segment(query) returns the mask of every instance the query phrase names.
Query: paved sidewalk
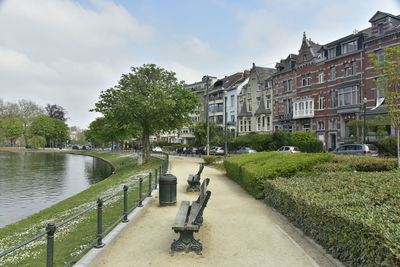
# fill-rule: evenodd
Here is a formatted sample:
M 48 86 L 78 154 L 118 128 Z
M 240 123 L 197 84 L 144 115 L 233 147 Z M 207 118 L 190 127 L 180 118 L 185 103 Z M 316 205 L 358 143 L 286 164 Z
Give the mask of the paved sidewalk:
M 193 253 L 176 253 L 172 256 L 170 252 L 170 246 L 173 240 L 178 238 L 178 234 L 174 233 L 171 227 L 182 200 L 196 200 L 198 192 L 186 193 L 186 178 L 191 173 L 196 173 L 202 160 L 195 158 L 171 157 L 169 172 L 178 177 L 177 195 L 178 201 L 176 206 L 160 207 L 158 203 L 158 196 L 154 197 L 151 204 L 137 221 L 128 227 L 114 244 L 105 249 L 103 253 L 92 266 L 254 266 L 333 266 L 331 262 L 296 232 L 274 211 L 261 201 L 256 200 L 248 194 L 235 183 L 227 178 L 223 171 L 207 167 L 203 170 L 202 178 L 210 178 L 209 190 L 213 193 L 204 212 L 204 223 L 195 237 L 200 239 L 203 245 L 203 255 L 197 255 Z

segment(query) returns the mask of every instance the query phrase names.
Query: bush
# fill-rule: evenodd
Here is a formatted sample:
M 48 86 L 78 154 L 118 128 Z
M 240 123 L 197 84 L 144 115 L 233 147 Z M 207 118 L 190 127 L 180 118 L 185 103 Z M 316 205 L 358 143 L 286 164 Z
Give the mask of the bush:
M 316 153 L 323 152 L 323 143 L 315 137 L 314 133 L 313 133 L 309 131 L 304 131 L 300 132 L 296 132 L 292 134 L 292 145 L 295 146 L 299 147 L 300 151 L 305 152 L 312 153 Z
M 323 162 L 325 163 L 322 163 L 315 165 L 313 169 L 314 171 L 325 172 L 339 172 L 352 171 L 354 170 L 349 164 L 341 163 Z
M 264 152 L 262 153 L 248 154 L 236 156 L 229 158 L 224 161 L 224 165 L 228 176 L 229 177 L 237 182 L 248 192 L 256 198 L 263 198 L 264 194 L 263 189 L 265 180 L 272 179 L 279 176 L 288 177 L 292 176 L 301 171 L 311 171 L 313 166 L 321 162 L 329 161 L 333 156 L 329 154 L 311 154 L 297 153 L 293 154 L 272 152 Z
M 393 170 L 397 168 L 397 163 L 396 159 L 389 159 L 359 156 L 336 155 L 332 158 L 334 163 L 341 163 L 348 164 L 352 168 L 357 171 L 366 172 L 376 172 L 389 171 Z
M 380 147 L 383 149 L 379 151 L 381 154 L 387 156 L 397 156 L 397 141 L 395 136 L 391 136 L 382 140 L 380 143 Z
M 221 156 L 203 156 L 203 159 L 205 163 L 205 165 L 213 164 L 219 161 L 222 161 L 223 157 Z
M 320 176 L 281 178 L 265 181 L 265 201 L 278 210 L 308 235 L 325 248 L 328 252 L 342 261 L 347 266 L 400 266 L 400 185 L 400 178 L 398 173 L 392 172 L 384 173 L 334 173 L 325 173 Z

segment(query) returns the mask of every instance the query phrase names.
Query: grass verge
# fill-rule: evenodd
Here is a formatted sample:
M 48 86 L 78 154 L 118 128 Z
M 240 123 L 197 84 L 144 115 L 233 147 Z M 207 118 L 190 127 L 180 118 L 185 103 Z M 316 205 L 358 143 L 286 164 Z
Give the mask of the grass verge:
M 114 165 L 116 169 L 115 173 L 106 179 L 96 184 L 82 192 L 72 197 L 58 203 L 29 217 L 0 229 L 0 251 L 3 251 L 20 243 L 44 231 L 46 226 L 50 222 L 59 223 L 66 219 L 91 206 L 96 205 L 97 198 L 103 198 L 122 190 L 124 184 L 133 184 L 140 177 L 146 178 L 151 171 L 154 178 L 154 170 L 160 168 L 162 161 L 159 159 L 152 158 L 149 163 L 140 166 L 136 166 L 136 160 L 132 154 L 124 153 L 98 152 L 85 152 L 80 154 L 85 154 L 99 157 L 108 161 Z M 58 228 L 55 235 L 54 266 L 62 266 L 80 252 L 88 244 L 96 237 L 97 229 L 97 212 L 95 208 L 94 210 Z M 46 238 L 42 237 L 22 248 L 6 256 L 0 258 L 0 266 L 41 266 L 45 265 L 46 259 Z M 123 195 L 119 193 L 119 196 L 113 198 L 106 202 L 103 207 L 103 231 L 109 227 L 122 216 L 123 208 Z M 129 190 L 128 207 L 130 209 L 134 208 L 137 204 L 139 198 L 137 185 L 132 185 Z M 145 179 L 143 185 L 143 198 L 148 191 L 148 179 Z

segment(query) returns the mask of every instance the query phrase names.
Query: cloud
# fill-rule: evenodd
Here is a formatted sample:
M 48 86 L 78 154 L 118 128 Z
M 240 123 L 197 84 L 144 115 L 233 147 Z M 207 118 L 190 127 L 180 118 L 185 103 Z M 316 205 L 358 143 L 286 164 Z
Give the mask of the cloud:
M 127 70 L 129 60 L 131 65 L 135 58 L 135 53 L 129 53 L 132 47 L 146 45 L 154 40 L 156 33 L 152 26 L 139 23 L 137 19 L 123 7 L 112 2 L 100 0 L 92 0 L 87 7 L 73 1 L 63 0 L 29 0 L 11 1 L 4 1 L 0 7 L 0 66 L 1 96 L 7 101 L 16 101 L 23 98 L 35 101 L 42 105 L 49 103 L 62 105 L 69 113 L 70 125 L 76 124 L 82 126 L 88 125 L 95 115 L 87 111 L 93 107 L 101 91 L 114 85 L 122 72 Z M 126 60 L 128 54 L 130 58 Z

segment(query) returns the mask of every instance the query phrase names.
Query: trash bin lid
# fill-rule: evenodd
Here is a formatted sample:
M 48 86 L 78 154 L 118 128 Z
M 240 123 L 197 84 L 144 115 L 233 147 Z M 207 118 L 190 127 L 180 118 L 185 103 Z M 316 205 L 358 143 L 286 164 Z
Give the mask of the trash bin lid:
M 168 182 L 168 181 L 172 182 L 177 180 L 177 177 L 175 175 L 169 174 L 163 174 L 162 176 L 161 174 L 159 181 L 162 182 Z

